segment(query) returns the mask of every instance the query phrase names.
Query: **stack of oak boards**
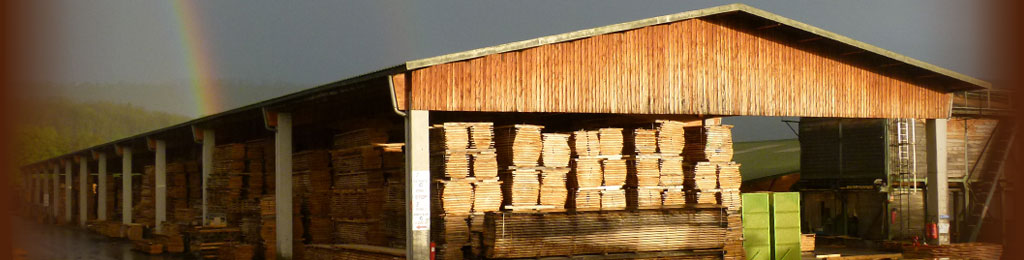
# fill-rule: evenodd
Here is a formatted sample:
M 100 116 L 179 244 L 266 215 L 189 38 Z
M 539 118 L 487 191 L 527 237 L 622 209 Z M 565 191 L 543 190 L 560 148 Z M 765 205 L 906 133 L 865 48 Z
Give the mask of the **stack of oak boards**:
M 293 176 L 298 177 L 293 180 L 293 185 L 297 186 L 293 191 L 293 196 L 299 198 L 299 203 L 292 202 L 300 207 L 302 214 L 296 217 L 310 227 L 305 230 L 309 240 L 315 243 L 322 243 L 333 241 L 334 237 L 330 209 L 332 194 L 331 186 L 332 182 L 331 173 L 331 156 L 329 151 L 321 149 L 301 151 L 293 154 Z
M 363 245 L 343 244 L 313 244 L 304 246 L 305 254 L 305 259 L 310 260 L 390 260 L 405 259 L 405 250 L 398 249 Z
M 387 143 L 389 138 L 386 128 L 376 127 L 368 127 L 340 133 L 334 136 L 330 154 L 334 183 L 330 200 L 330 214 L 333 224 L 334 242 L 350 244 L 360 244 L 382 246 L 392 244 L 397 235 L 385 231 L 386 221 L 396 221 L 395 211 L 385 215 L 386 204 L 393 201 L 388 199 L 388 185 L 404 185 L 404 156 L 402 143 Z M 313 244 L 325 244 L 333 241 L 312 241 Z M 311 223 L 313 229 L 318 228 L 316 223 Z
M 573 163 L 566 182 L 571 195 L 568 208 L 578 210 L 610 210 L 623 209 L 627 206 L 624 186 L 627 180 L 628 167 L 627 162 L 623 157 L 624 139 L 622 128 L 603 128 L 596 130 L 582 130 L 573 132 L 570 147 L 573 153 Z
M 496 147 L 493 123 L 485 122 L 449 122 L 433 126 L 430 130 L 431 138 L 430 150 L 431 154 L 431 169 L 434 184 L 431 188 L 432 210 L 431 225 L 432 241 L 437 242 L 436 251 L 437 259 L 461 259 L 465 257 L 463 249 L 480 248 L 471 242 L 479 240 L 480 235 L 477 231 L 475 240 L 471 224 L 476 215 L 499 210 L 503 202 L 502 182 L 499 178 L 499 159 L 496 150 L 503 147 Z
M 656 209 L 629 211 L 521 213 L 509 212 L 496 212 L 486 214 L 484 240 L 486 258 L 530 258 L 552 256 L 565 256 L 608 253 L 711 249 L 723 247 L 726 230 L 722 225 L 725 215 L 717 208 L 686 208 L 682 209 Z
M 498 154 L 498 163 L 502 184 L 504 202 L 503 203 L 504 209 L 510 210 L 525 209 L 535 209 L 539 202 L 540 194 L 540 172 L 538 168 L 543 148 L 542 133 L 543 126 L 522 124 L 503 126 L 495 128 L 495 144 Z
M 682 153 L 686 144 L 684 128 L 687 124 L 681 121 L 661 120 L 654 121 L 653 128 L 638 128 L 633 130 L 632 140 L 634 155 L 631 164 L 632 168 L 627 182 L 628 192 L 627 200 L 629 208 L 653 208 L 679 206 L 685 204 L 683 183 L 684 177 L 684 159 Z

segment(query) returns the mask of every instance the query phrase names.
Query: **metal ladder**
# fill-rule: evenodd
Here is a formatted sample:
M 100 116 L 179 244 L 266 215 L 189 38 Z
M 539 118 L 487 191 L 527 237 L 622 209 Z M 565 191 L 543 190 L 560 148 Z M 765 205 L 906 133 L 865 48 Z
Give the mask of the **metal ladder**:
M 917 189 L 916 162 L 916 137 L 915 133 L 916 127 L 915 119 L 902 118 L 904 119 L 896 119 L 896 144 L 895 142 L 897 156 L 896 171 L 893 175 L 897 183 L 894 196 L 897 201 L 900 212 L 900 233 L 906 236 L 910 228 L 911 194 L 916 193 Z
M 915 133 L 916 127 L 915 119 L 897 119 L 897 152 L 899 160 L 898 173 L 901 184 L 905 183 L 909 178 L 912 186 L 909 190 L 912 193 L 916 193 L 917 186 L 916 161 L 916 137 Z M 903 185 L 902 186 L 904 192 L 908 190 Z

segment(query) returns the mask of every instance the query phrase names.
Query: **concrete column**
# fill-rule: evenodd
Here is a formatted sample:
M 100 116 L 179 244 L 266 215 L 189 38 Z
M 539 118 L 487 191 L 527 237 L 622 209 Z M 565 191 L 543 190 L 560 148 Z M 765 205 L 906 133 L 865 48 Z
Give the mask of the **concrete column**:
M 80 157 L 79 164 L 79 189 L 78 196 L 79 222 L 80 226 L 85 226 L 88 219 L 88 201 L 87 197 L 88 185 L 88 160 L 84 157 Z
M 72 171 L 73 163 L 71 160 L 67 160 L 65 164 L 65 173 L 64 177 L 65 185 L 65 202 L 64 204 L 65 208 L 64 213 L 66 222 L 71 224 L 72 218 L 72 209 L 73 211 L 72 202 L 72 183 L 73 185 L 72 176 Z
M 292 190 L 292 118 L 291 114 L 285 113 L 278 113 L 275 138 L 275 216 L 277 249 L 278 259 L 291 259 L 293 255 L 293 206 L 292 201 L 293 197 Z
M 927 138 L 927 147 L 928 153 L 927 158 L 928 168 L 927 191 L 927 217 L 929 223 L 935 223 L 939 232 L 938 239 L 928 239 L 928 243 L 932 244 L 945 245 L 949 244 L 950 240 L 949 232 L 948 197 L 947 156 L 947 119 L 929 119 L 926 124 Z
M 100 152 L 102 153 L 98 153 L 98 180 L 97 187 L 98 191 L 97 202 L 97 219 L 101 221 L 107 220 L 107 207 L 106 203 L 107 195 L 107 180 L 106 164 L 107 162 L 105 153 Z
M 122 152 L 122 224 L 132 224 L 132 182 L 132 151 L 130 147 L 122 147 Z
M 406 153 L 406 205 L 412 205 L 407 208 L 407 231 L 406 251 L 408 259 L 430 259 L 430 194 L 429 149 L 429 111 L 421 110 L 410 110 L 406 117 L 405 131 Z
M 202 213 L 203 225 L 207 225 L 209 221 L 207 208 L 208 202 L 208 194 L 207 189 L 208 179 L 213 170 L 213 154 L 215 146 L 215 131 L 208 129 L 204 129 L 202 133 L 202 201 Z
M 54 221 L 58 217 L 59 213 L 59 207 L 58 199 L 60 184 L 60 177 L 59 179 L 60 168 L 59 164 L 53 164 L 53 171 L 51 176 L 52 178 L 52 194 L 51 198 L 52 204 L 51 203 L 52 216 L 54 217 Z
M 166 144 L 164 140 L 156 140 L 155 145 L 155 180 L 155 211 L 156 231 L 161 231 L 162 229 L 161 225 L 166 219 Z

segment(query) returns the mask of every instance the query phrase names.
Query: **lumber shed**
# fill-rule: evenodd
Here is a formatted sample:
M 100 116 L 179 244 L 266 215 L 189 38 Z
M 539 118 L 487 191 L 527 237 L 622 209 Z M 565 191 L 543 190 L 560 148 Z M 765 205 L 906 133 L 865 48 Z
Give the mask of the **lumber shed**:
M 925 220 L 948 225 L 948 196 L 946 139 L 954 92 L 988 89 L 989 83 L 746 5 L 732 4 L 532 39 L 414 61 L 84 149 L 23 167 L 23 174 L 50 177 L 26 187 L 58 186 L 71 183 L 71 177 L 97 169 L 98 205 L 90 211 L 108 212 L 111 204 L 122 210 L 91 216 L 69 195 L 77 191 L 85 199 L 87 190 L 66 188 L 67 197 L 41 196 L 59 189 L 29 188 L 40 216 L 69 224 L 73 214 L 102 233 L 123 235 L 121 225 L 146 231 L 135 237 L 146 245 L 161 243 L 177 249 L 183 235 L 191 238 L 186 251 L 211 257 L 219 254 L 312 259 L 341 255 L 366 259 L 427 259 L 435 249 L 441 259 L 571 257 L 584 255 L 627 258 L 664 257 L 695 259 L 744 258 L 738 214 L 739 165 L 731 164 L 731 127 L 721 125 L 720 118 L 731 116 L 777 116 L 858 119 L 913 119 L 922 121 L 929 206 Z M 664 171 L 675 162 L 679 173 L 655 175 L 657 207 L 639 207 L 641 158 L 649 158 Z M 676 151 L 669 155 L 659 138 L 656 153 L 643 150 L 641 134 L 678 133 Z M 591 133 L 600 154 L 583 155 Z M 555 202 L 526 207 L 516 201 L 543 201 L 553 195 Z M 545 183 L 564 179 L 555 193 L 545 193 Z M 597 175 L 584 175 L 583 164 L 596 169 Z M 586 196 L 605 198 L 593 206 Z M 949 243 L 948 232 L 933 243 Z M 669 177 L 678 178 L 678 185 L 664 185 Z M 711 180 L 698 178 L 708 168 Z

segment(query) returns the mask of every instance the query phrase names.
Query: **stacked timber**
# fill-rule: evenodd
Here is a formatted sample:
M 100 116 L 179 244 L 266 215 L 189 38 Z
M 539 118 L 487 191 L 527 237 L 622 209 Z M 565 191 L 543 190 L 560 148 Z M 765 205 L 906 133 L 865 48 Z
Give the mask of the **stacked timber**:
M 726 230 L 721 225 L 725 220 L 722 211 L 716 208 L 690 208 L 686 209 L 661 209 L 630 211 L 584 212 L 514 213 L 498 212 L 486 214 L 484 240 L 486 258 L 534 258 L 550 256 L 565 256 L 610 253 L 714 249 L 723 247 Z
M 245 159 L 245 144 L 235 143 L 237 144 L 226 144 L 215 147 L 213 155 L 213 171 L 208 177 L 208 182 L 206 186 L 207 192 L 207 211 L 211 221 L 217 219 L 221 222 L 229 223 L 231 225 L 237 225 L 238 219 L 234 216 L 239 216 L 237 212 L 232 213 L 232 205 L 236 206 L 241 196 L 246 166 Z M 205 226 L 211 223 L 204 223 Z
M 683 151 L 688 160 L 701 161 L 710 161 L 719 162 L 732 160 L 733 152 L 733 146 L 731 130 L 732 125 L 707 125 L 699 127 L 686 127 L 686 132 L 685 136 L 687 145 Z
M 740 189 L 742 182 L 740 171 L 740 164 L 731 161 L 733 153 L 731 129 L 731 125 L 707 125 L 700 127 L 690 127 L 686 128 L 687 145 L 684 151 L 685 158 L 693 164 L 686 166 L 685 185 L 692 189 L 687 192 L 687 201 L 697 203 L 722 205 L 729 216 L 728 227 L 729 231 L 726 237 L 725 255 L 727 259 L 745 259 L 745 253 L 742 248 L 742 222 L 740 211 L 742 207 Z
M 166 175 L 167 179 L 166 188 L 166 198 L 168 219 L 172 223 L 189 223 L 194 220 L 188 217 L 190 216 L 180 216 L 185 219 L 178 219 L 179 215 L 174 213 L 183 209 L 188 209 L 188 174 L 185 170 L 184 162 L 174 162 L 166 164 Z
M 312 260 L 390 260 L 405 259 L 405 251 L 400 249 L 373 246 L 348 244 L 333 244 L 329 245 L 321 244 L 312 244 L 304 246 L 305 254 L 305 259 Z
M 740 189 L 742 182 L 742 178 L 739 170 L 741 165 L 739 163 L 731 162 L 718 164 L 718 187 L 720 191 L 718 194 L 718 204 L 722 205 L 730 211 L 739 211 L 741 207 L 741 200 Z
M 634 129 L 630 143 L 634 145 L 633 150 L 635 154 L 631 163 L 631 170 L 628 177 L 628 204 L 630 208 L 654 208 L 679 206 L 685 204 L 684 187 L 684 164 L 683 151 L 686 146 L 684 122 L 667 120 L 659 120 L 654 123 L 654 128 L 642 128 Z
M 329 210 L 332 197 L 331 182 L 331 156 L 329 150 L 305 150 L 293 154 L 292 158 L 293 162 L 293 207 L 298 208 L 293 219 L 311 228 L 303 229 L 309 240 L 321 243 L 333 241 L 333 224 Z M 306 240 L 302 236 L 298 236 L 300 241 Z
M 532 210 L 537 208 L 540 195 L 540 176 L 539 165 L 543 148 L 543 144 L 541 131 L 543 126 L 519 124 L 519 125 L 502 126 L 495 129 L 495 144 L 498 154 L 497 158 L 500 171 L 504 201 L 503 205 L 505 210 Z
M 569 165 L 572 157 L 569 142 L 570 134 L 548 133 L 542 133 L 543 148 L 541 158 L 540 181 L 539 205 L 543 207 L 550 207 L 554 209 L 564 209 L 568 198 L 568 190 L 566 184 L 568 174 L 570 170 Z
M 746 259 L 743 244 L 742 222 L 741 215 L 737 212 L 726 212 L 727 216 L 725 240 L 723 249 L 724 253 L 724 259 L 728 260 L 731 259 L 739 260 Z
M 331 216 L 331 229 L 334 239 L 330 241 L 310 240 L 314 244 L 340 243 L 385 246 L 400 238 L 396 233 L 389 233 L 385 226 L 394 226 L 401 223 L 404 231 L 404 207 L 400 213 L 395 211 L 398 207 L 385 205 L 389 202 L 388 185 L 402 186 L 404 192 L 404 144 L 400 143 L 387 143 L 388 136 L 384 128 L 363 128 L 335 135 L 333 145 L 330 154 L 334 183 L 331 189 L 330 203 L 326 210 Z M 316 232 L 323 224 L 310 221 L 311 232 Z M 389 208 L 394 211 L 384 213 Z M 404 232 L 400 237 L 404 242 Z M 401 199 L 404 204 L 404 193 Z
M 902 246 L 902 253 L 904 257 L 912 259 L 1001 259 L 1003 248 L 1002 244 L 975 242 L 970 243 L 957 243 L 946 245 L 930 246 L 932 245 L 920 245 L 906 244 Z
M 249 244 L 235 243 L 229 243 L 222 246 L 217 250 L 217 259 L 226 260 L 247 260 L 254 259 L 256 251 L 255 247 Z
M 431 160 L 430 164 L 434 184 L 431 190 L 432 208 L 431 226 L 432 240 L 437 242 L 437 259 L 464 259 L 463 247 L 471 247 L 478 251 L 480 246 L 473 246 L 471 241 L 478 241 L 481 234 L 471 230 L 471 220 L 483 213 L 497 211 L 502 207 L 505 180 L 499 180 L 499 175 L 508 171 L 501 170 L 499 161 L 511 158 L 499 158 L 496 153 L 497 149 L 504 148 L 496 144 L 500 136 L 495 136 L 493 124 L 486 122 L 449 122 L 431 127 Z M 400 188 L 396 187 L 394 191 L 398 192 Z
M 198 162 L 194 161 L 185 161 L 184 166 L 187 176 L 187 187 L 188 197 L 187 197 L 189 208 L 192 213 L 188 213 L 183 209 L 181 213 L 176 210 L 176 214 L 182 214 L 180 216 L 176 216 L 176 219 L 183 221 L 190 216 L 194 225 L 201 225 L 203 192 L 202 179 L 202 172 Z
M 569 201 L 570 207 L 579 210 L 606 210 L 623 209 L 627 206 L 624 187 L 627 180 L 628 165 L 622 154 L 624 146 L 623 128 L 603 128 L 592 131 L 582 130 L 574 132 L 572 136 L 571 149 L 574 157 L 567 184 L 573 196 Z
M 142 186 L 139 203 L 133 205 L 133 216 L 136 216 L 135 223 L 139 223 L 147 227 L 154 227 L 156 223 L 155 222 L 155 167 L 152 165 L 146 165 L 144 168 L 141 186 Z
M 261 221 L 260 230 L 260 236 L 263 242 L 262 246 L 264 259 L 269 259 L 276 256 L 276 210 L 275 195 L 265 195 L 260 200 L 260 217 Z

